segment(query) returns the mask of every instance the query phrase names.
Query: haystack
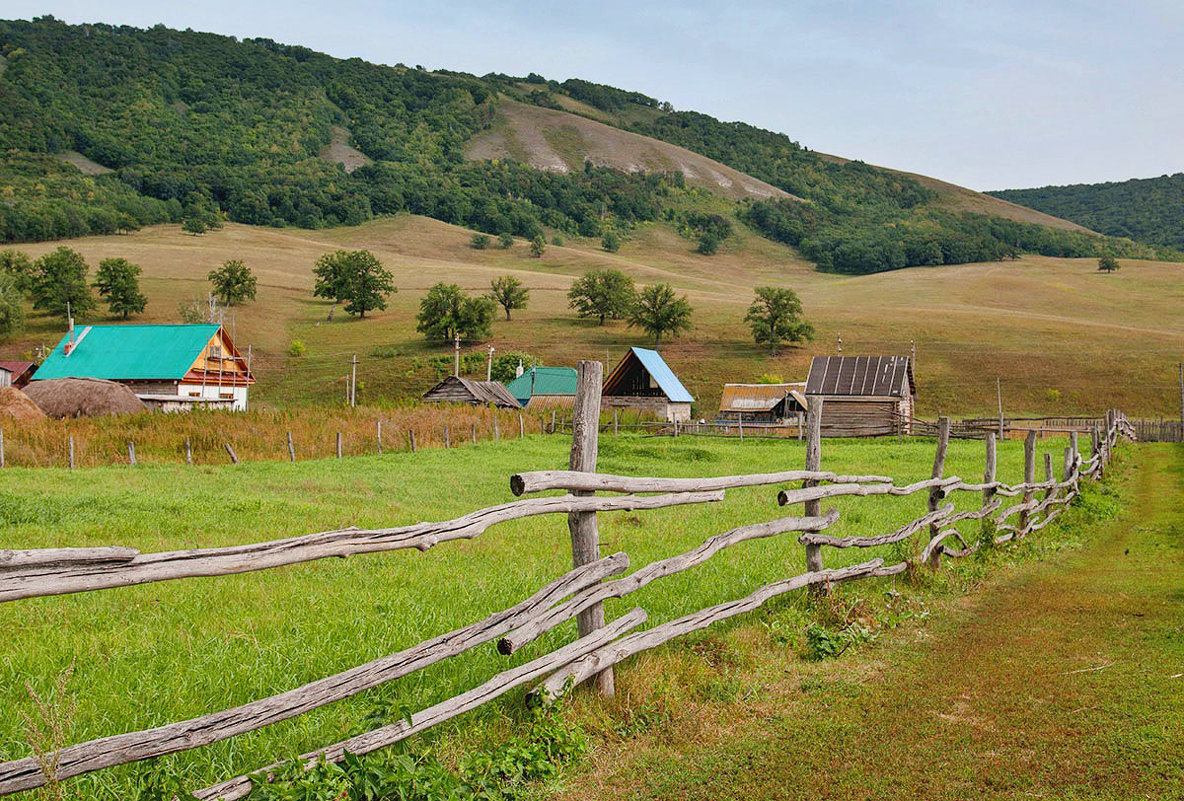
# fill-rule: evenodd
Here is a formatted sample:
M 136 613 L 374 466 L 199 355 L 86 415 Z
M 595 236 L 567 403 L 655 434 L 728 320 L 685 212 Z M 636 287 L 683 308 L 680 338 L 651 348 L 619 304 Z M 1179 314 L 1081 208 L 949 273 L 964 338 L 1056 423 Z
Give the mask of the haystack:
M 47 415 L 57 418 L 142 412 L 148 409 L 127 386 L 116 382 L 90 378 L 64 378 L 33 381 L 23 390 Z
M 10 419 L 19 422 L 33 422 L 45 418 L 45 414 L 42 409 L 20 390 L 12 387 L 0 387 L 0 418 Z

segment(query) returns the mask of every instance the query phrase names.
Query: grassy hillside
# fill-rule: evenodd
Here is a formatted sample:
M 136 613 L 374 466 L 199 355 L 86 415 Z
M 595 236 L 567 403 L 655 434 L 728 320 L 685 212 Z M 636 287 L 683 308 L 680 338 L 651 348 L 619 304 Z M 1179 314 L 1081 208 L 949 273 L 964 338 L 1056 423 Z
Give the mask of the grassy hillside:
M 1038 257 L 959 267 L 916 268 L 869 276 L 842 276 L 817 272 L 789 248 L 740 229 L 714 257 L 703 257 L 668 224 L 644 224 L 615 255 L 601 251 L 596 240 L 569 238 L 565 247 L 549 246 L 541 259 L 531 258 L 522 239 L 509 250 L 471 250 L 471 231 L 422 217 L 403 215 L 358 226 L 311 231 L 228 225 L 225 230 L 194 238 L 173 225 L 156 226 L 131 234 L 80 239 L 69 244 L 84 254 L 93 271 L 101 257 L 124 256 L 144 267 L 143 286 L 149 300 L 144 322 L 176 322 L 178 301 L 206 296 L 206 272 L 230 258 L 243 259 L 259 277 L 258 302 L 233 309 L 227 320 L 241 345 L 252 344 L 260 383 L 255 398 L 272 406 L 340 400 L 351 354 L 359 355 L 360 400 L 365 403 L 420 394 L 437 380 L 431 360 L 451 351 L 416 334 L 414 315 L 427 288 L 440 279 L 457 283 L 473 294 L 486 291 L 492 277 L 512 272 L 531 289 L 530 305 L 510 322 L 496 320 L 491 344 L 501 353 L 526 350 L 546 364 L 573 364 L 579 358 L 600 358 L 612 366 L 627 346 L 648 344 L 644 335 L 617 322 L 601 327 L 576 318 L 567 308 L 566 292 L 574 277 L 590 269 L 609 266 L 625 270 L 641 284 L 667 280 L 688 296 L 695 310 L 691 332 L 662 346 L 666 358 L 699 400 L 696 415 L 712 416 L 724 381 L 757 381 L 763 374 L 804 381 L 811 355 L 833 353 L 840 334 L 847 354 L 909 353 L 910 340 L 916 340 L 920 412 L 994 413 L 996 376 L 1002 378 L 1007 412 L 1076 413 L 1118 406 L 1133 414 L 1176 414 L 1175 365 L 1184 349 L 1184 264 L 1128 261 L 1113 276 L 1097 272 L 1095 261 Z M 387 310 L 363 321 L 339 313 L 327 323 L 328 304 L 311 296 L 311 265 L 320 254 L 340 248 L 370 248 L 393 271 L 398 289 Z M 818 336 L 812 344 L 773 356 L 754 345 L 743 317 L 756 285 L 790 286 L 798 292 Z M 60 320 L 33 315 L 26 336 L 0 346 L 0 355 L 15 358 L 37 344 L 54 344 L 63 333 Z M 302 359 L 285 355 L 293 337 L 309 347 Z M 34 257 L 57 246 L 45 243 L 22 247 Z M 483 355 L 485 343 L 470 349 Z
M 1090 256 L 1106 248 L 1121 256 L 1148 257 L 1154 249 L 1122 240 L 1108 241 L 1045 219 L 1017 221 L 1014 207 L 967 192 L 941 192 L 906 174 L 816 154 L 783 134 L 673 108 L 643 95 L 583 81 L 436 72 L 341 59 L 264 39 L 243 40 L 158 26 L 146 30 L 100 24 L 69 26 L 46 16 L 32 22 L 1 21 L 0 130 L 0 240 L 13 242 L 84 236 L 187 218 L 322 229 L 408 211 L 491 233 L 535 237 L 544 227 L 588 237 L 632 231 L 646 222 L 673 218 L 703 186 L 730 201 L 723 211 L 767 237 L 791 245 L 823 270 L 847 273 L 879 272 L 910 266 L 992 261 L 1026 252 L 1060 256 Z
M 990 195 L 1070 220 L 1102 233 L 1184 250 L 1184 172 L 1147 179 L 1133 179 L 1128 181 L 994 191 Z

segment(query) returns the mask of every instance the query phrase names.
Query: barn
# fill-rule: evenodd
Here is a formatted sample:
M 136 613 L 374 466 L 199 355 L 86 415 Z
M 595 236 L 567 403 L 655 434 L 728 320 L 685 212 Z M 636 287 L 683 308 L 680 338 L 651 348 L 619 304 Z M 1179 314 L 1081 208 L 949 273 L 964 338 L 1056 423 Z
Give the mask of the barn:
M 247 361 L 239 352 L 225 329 L 219 324 L 192 324 L 162 325 L 132 324 L 128 325 L 86 325 L 75 333 L 73 326 L 33 375 L 31 384 L 50 379 L 83 378 L 102 379 L 128 385 L 136 395 L 155 400 L 172 399 L 178 404 L 208 403 L 243 410 L 247 409 L 249 388 L 255 381 Z
M 491 405 L 499 408 L 518 409 L 522 406 L 502 383 L 495 381 L 477 381 L 450 375 L 422 395 L 423 402 L 434 403 L 462 403 L 476 406 Z
M 521 406 L 534 409 L 545 408 L 573 408 L 578 376 L 575 368 L 565 367 L 548 367 L 536 366 L 527 370 L 506 385 L 507 390 L 517 399 Z
M 911 359 L 905 356 L 821 356 L 812 360 L 806 387 L 807 402 L 815 396 L 823 398 L 821 425 L 823 436 L 839 437 L 850 436 L 871 436 L 898 433 L 911 433 L 911 420 L 914 413 L 916 389 Z
M 791 419 L 797 421 L 799 415 L 806 411 L 805 382 L 771 384 L 724 384 L 719 413 L 724 420 L 773 424 Z
M 635 408 L 655 412 L 667 422 L 690 420 L 694 399 L 659 354 L 654 350 L 632 347 L 606 379 L 602 391 L 602 404 L 606 407 Z

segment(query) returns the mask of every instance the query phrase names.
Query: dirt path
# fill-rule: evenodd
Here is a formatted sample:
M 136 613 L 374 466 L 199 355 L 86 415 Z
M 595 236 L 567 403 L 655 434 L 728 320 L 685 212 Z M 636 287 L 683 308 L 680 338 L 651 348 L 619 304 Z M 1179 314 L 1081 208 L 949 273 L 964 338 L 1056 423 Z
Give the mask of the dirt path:
M 782 714 L 743 725 L 720 742 L 679 754 L 672 748 L 635 756 L 625 753 L 613 770 L 574 779 L 570 798 L 744 799 L 1027 798 L 1084 799 L 1184 799 L 1184 447 L 1144 446 L 1132 449 L 1120 483 L 1127 511 L 1120 519 L 1098 523 L 1082 549 L 1066 557 L 1032 563 L 981 590 L 955 613 L 943 614 L 918 639 L 885 646 L 887 666 L 866 683 L 834 682 Z

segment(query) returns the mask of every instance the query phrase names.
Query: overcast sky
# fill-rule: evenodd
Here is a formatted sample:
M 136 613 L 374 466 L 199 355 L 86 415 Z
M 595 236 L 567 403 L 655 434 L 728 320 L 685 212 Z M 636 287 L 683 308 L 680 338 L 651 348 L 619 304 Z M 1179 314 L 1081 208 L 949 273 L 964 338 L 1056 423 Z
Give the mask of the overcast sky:
M 324 0 L 148 1 L 4 0 L 0 16 L 22 19 L 48 13 L 69 22 L 97 21 L 145 26 L 157 24 L 300 44 L 338 56 L 472 72 L 540 73 L 550 78 L 578 77 L 642 92 L 685 108 L 780 131 L 813 149 L 934 176 L 981 190 L 1150 177 L 1184 170 L 1184 0 L 982 0 L 715 2 L 614 0 L 580 3 L 481 0 L 398 2 L 356 0 L 345 6 Z

